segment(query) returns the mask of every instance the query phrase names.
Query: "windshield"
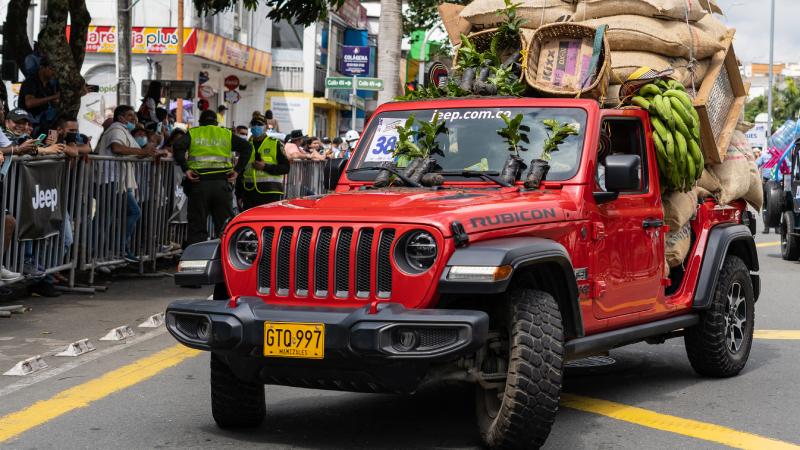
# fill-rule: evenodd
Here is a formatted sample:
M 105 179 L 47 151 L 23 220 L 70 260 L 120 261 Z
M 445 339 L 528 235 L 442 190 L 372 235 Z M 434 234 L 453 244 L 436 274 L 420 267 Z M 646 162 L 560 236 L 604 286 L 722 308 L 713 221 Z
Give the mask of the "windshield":
M 459 108 L 435 110 L 395 111 L 381 113 L 373 119 L 361 140 L 351 168 L 378 166 L 381 162 L 393 160 L 392 152 L 398 141 L 397 127 L 404 125 L 407 118 L 413 113 L 417 122 L 430 121 L 435 113 L 444 124 L 446 129 L 436 138 L 441 152 L 430 155 L 437 163 L 437 171 L 484 171 L 499 172 L 510 154 L 509 147 L 505 140 L 497 131 L 506 126 L 501 116 L 512 118 L 519 114 L 523 115 L 522 125 L 531 128 L 526 133 L 529 143 L 521 142 L 522 150 L 520 155 L 527 165 L 532 160 L 540 157 L 543 143 L 547 136 L 547 129 L 543 123 L 544 119 L 553 119 L 559 122 L 572 124 L 578 131 L 578 135 L 568 137 L 552 155 L 546 180 L 563 181 L 571 178 L 577 173 L 583 146 L 586 118 L 586 111 L 576 108 Z M 375 171 L 349 174 L 352 180 L 373 180 L 376 175 Z M 414 128 L 418 129 L 419 125 L 415 123 Z

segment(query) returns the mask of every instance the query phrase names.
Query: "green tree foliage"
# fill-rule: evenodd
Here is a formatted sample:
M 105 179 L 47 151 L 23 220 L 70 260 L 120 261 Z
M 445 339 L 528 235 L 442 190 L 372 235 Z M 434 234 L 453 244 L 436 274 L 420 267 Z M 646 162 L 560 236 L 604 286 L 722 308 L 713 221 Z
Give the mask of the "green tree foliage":
M 404 33 L 407 37 L 415 30 L 420 29 L 427 30 L 436 25 L 439 21 L 439 17 L 437 8 L 439 4 L 443 2 L 442 0 L 408 0 L 404 2 L 407 6 L 407 10 L 403 16 L 403 25 Z M 448 0 L 448 3 L 467 4 L 471 0 Z
M 247 9 L 255 10 L 261 2 L 271 8 L 268 17 L 275 21 L 285 20 L 300 25 L 308 25 L 321 19 L 325 19 L 329 10 L 337 10 L 346 0 L 244 0 L 243 4 Z M 195 7 L 200 14 L 214 14 L 233 9 L 238 2 L 234 0 L 194 0 Z
M 794 78 L 787 78 L 782 89 L 773 88 L 773 131 L 787 120 L 797 120 L 800 116 L 800 87 Z M 768 106 L 768 100 L 765 94 L 754 98 L 745 105 L 745 120 L 749 122 L 753 122 L 758 114 L 767 112 Z

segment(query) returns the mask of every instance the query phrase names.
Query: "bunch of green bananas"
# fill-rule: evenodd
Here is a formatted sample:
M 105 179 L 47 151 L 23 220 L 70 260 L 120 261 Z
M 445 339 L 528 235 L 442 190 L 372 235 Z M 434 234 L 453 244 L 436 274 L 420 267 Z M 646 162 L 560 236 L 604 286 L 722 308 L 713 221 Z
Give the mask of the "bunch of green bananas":
M 691 190 L 696 180 L 700 178 L 704 167 L 704 161 L 700 146 L 700 121 L 691 99 L 682 84 L 674 80 L 658 80 L 639 89 L 638 94 L 631 99 L 631 103 L 649 111 L 653 130 L 652 134 L 662 180 L 671 191 L 687 192 Z

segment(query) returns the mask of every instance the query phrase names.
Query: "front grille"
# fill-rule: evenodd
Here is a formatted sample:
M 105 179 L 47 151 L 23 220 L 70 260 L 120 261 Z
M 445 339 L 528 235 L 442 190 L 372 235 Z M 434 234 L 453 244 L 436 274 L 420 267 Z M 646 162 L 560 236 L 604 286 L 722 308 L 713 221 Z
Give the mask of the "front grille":
M 290 292 L 299 297 L 314 296 L 322 299 L 331 296 L 342 299 L 355 298 L 366 300 L 370 298 L 389 299 L 392 293 L 392 252 L 396 231 L 390 228 L 356 227 L 319 227 L 303 226 L 299 227 L 283 226 L 278 228 L 266 227 L 262 230 L 262 250 L 258 268 L 259 293 L 268 295 L 272 292 L 278 296 L 289 296 Z M 372 245 L 378 240 L 375 252 Z
M 451 328 L 423 328 L 418 331 L 419 341 L 417 350 L 422 351 L 430 349 L 438 348 L 455 343 L 458 339 L 458 330 Z

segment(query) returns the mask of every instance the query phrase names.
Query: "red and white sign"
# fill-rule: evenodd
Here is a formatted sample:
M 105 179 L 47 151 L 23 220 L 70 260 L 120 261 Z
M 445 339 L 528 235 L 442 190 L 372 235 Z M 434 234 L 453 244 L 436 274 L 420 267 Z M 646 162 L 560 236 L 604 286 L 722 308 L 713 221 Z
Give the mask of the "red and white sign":
M 212 97 L 213 97 L 214 93 L 215 93 L 213 88 L 209 85 L 205 84 L 199 86 L 198 91 L 198 96 L 203 99 L 208 99 Z
M 228 103 L 233 104 L 237 103 L 240 101 L 241 97 L 238 91 L 234 90 L 229 90 L 224 93 L 224 101 Z
M 238 88 L 240 84 L 240 81 L 238 77 L 234 75 L 228 75 L 224 80 L 224 85 L 227 89 L 232 91 Z

